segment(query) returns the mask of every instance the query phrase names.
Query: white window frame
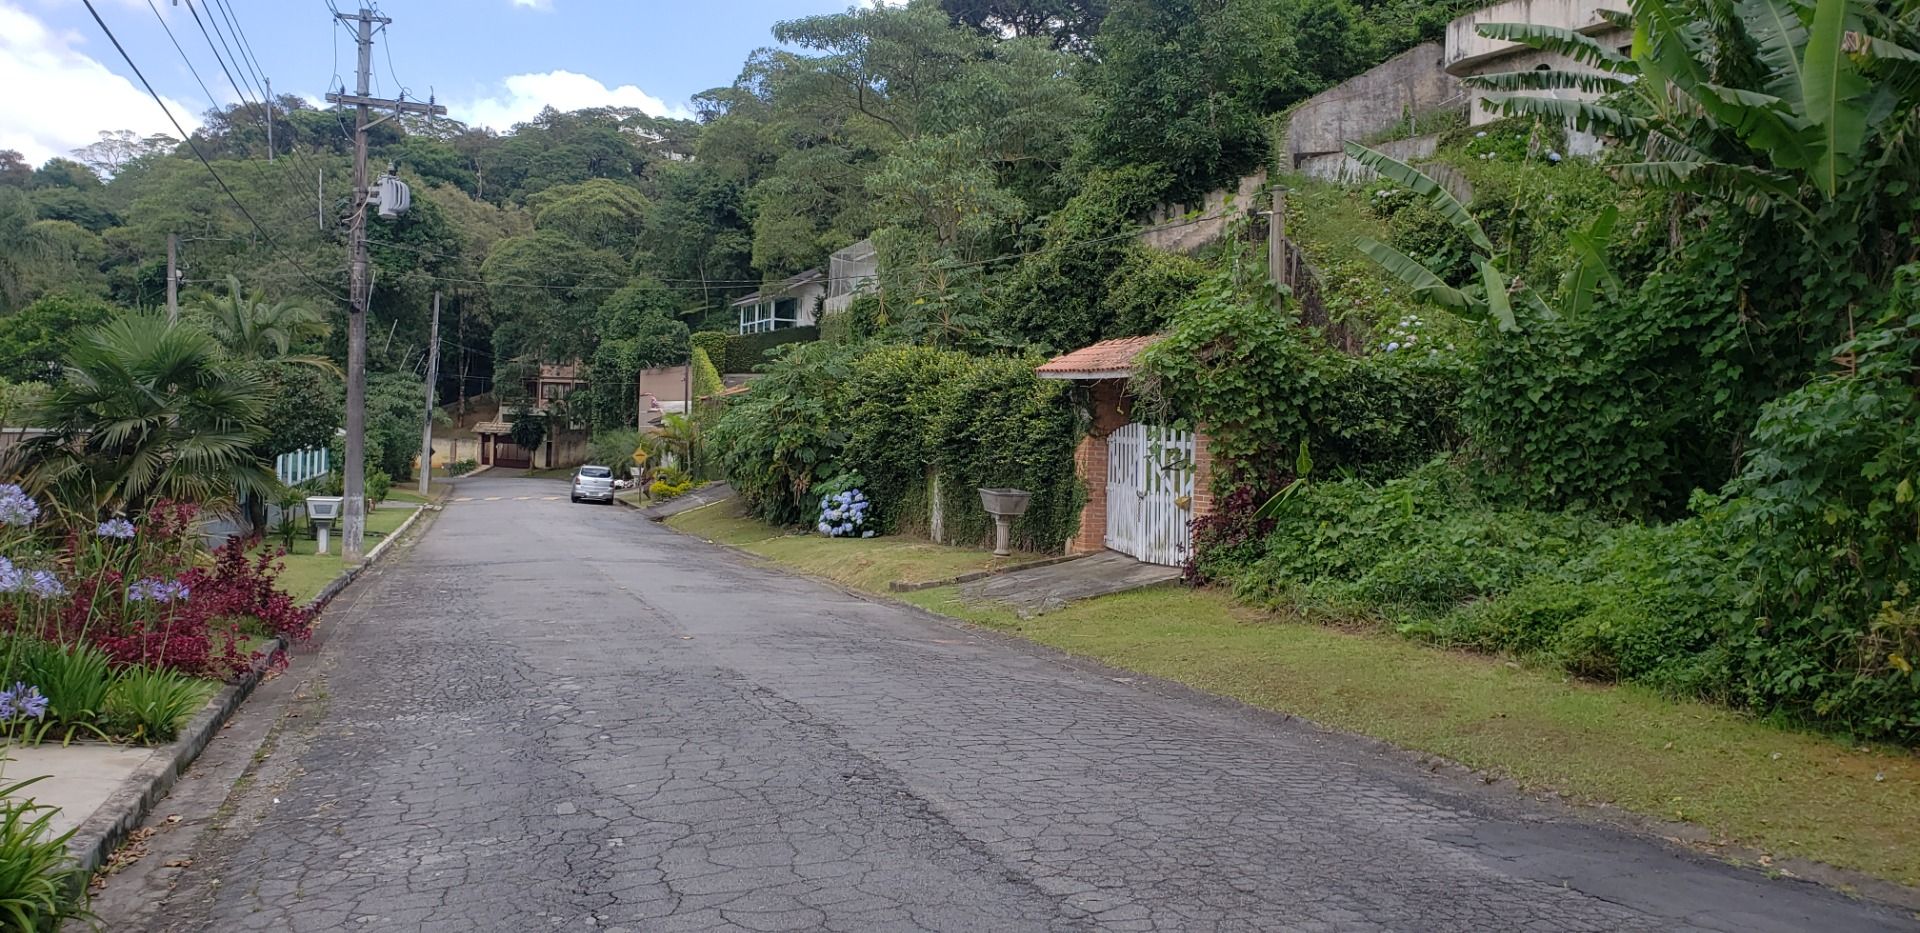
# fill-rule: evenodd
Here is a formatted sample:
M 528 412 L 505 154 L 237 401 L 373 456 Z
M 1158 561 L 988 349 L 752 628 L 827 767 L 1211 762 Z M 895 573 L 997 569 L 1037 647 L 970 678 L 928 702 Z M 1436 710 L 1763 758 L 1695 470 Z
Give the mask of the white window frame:
M 760 333 L 799 326 L 799 302 L 797 298 L 786 296 L 777 296 L 739 307 L 737 334 Z M 783 315 L 780 307 L 783 302 L 789 303 L 788 313 Z

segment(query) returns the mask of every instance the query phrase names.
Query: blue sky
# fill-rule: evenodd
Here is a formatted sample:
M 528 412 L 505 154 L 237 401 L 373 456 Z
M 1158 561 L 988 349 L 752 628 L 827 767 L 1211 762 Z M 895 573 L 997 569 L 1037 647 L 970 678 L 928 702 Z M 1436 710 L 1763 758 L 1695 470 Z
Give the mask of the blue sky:
M 751 49 L 772 43 L 770 28 L 778 20 L 845 9 L 856 0 L 381 0 L 378 7 L 396 22 L 375 43 L 376 88 L 391 97 L 398 81 L 420 98 L 431 91 L 460 118 L 502 129 L 549 103 L 568 109 L 599 104 L 625 104 L 658 113 L 680 113 L 692 93 L 730 82 Z M 79 0 L 0 0 L 0 85 L 29 92 L 0 95 L 0 149 L 20 149 L 34 163 L 94 139 L 98 130 L 172 131 L 151 99 L 145 95 Z M 226 0 L 277 94 L 322 95 L 338 74 L 350 84 L 355 51 L 345 32 L 332 26 L 326 0 Z M 165 34 L 147 0 L 94 0 L 94 6 L 182 119 L 208 108 L 208 99 Z M 152 0 L 221 104 L 236 99 L 183 0 Z M 220 16 L 217 0 L 190 0 L 205 20 Z M 335 0 L 344 11 L 358 6 L 350 0 Z

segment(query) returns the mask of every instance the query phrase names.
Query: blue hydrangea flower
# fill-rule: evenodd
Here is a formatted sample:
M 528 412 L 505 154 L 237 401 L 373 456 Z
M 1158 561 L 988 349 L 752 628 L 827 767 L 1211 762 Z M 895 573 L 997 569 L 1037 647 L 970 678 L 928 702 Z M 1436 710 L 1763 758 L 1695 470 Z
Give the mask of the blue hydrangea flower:
M 124 540 L 134 538 L 136 531 L 134 525 L 125 518 L 115 518 L 97 525 L 96 533 L 97 537 Z
M 22 526 L 30 524 L 39 517 L 40 510 L 36 502 L 16 484 L 0 485 L 0 524 Z
M 51 599 L 65 595 L 67 591 L 55 573 L 48 570 L 35 570 L 30 574 L 27 585 L 28 590 L 36 597 L 42 599 Z

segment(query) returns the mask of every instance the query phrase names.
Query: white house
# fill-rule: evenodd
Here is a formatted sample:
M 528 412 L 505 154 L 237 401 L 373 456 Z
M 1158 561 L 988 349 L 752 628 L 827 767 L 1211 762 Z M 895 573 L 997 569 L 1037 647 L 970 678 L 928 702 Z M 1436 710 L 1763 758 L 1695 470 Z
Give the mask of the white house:
M 1481 8 L 1452 21 L 1447 29 L 1443 62 L 1447 73 L 1456 77 L 1528 70 L 1596 71 L 1590 67 L 1561 55 L 1543 52 L 1511 42 L 1481 36 L 1478 29 L 1485 23 L 1524 23 L 1575 30 L 1625 54 L 1631 51 L 1631 33 L 1616 27 L 1600 16 L 1602 10 L 1624 7 L 1618 0 L 1506 0 Z M 1502 118 L 1500 113 L 1482 104 L 1489 92 L 1467 88 L 1470 124 L 1479 125 Z M 1597 152 L 1601 144 L 1597 137 L 1570 131 L 1568 144 L 1574 155 Z M 1567 99 L 1593 101 L 1599 96 L 1572 89 L 1536 93 Z
M 821 269 L 813 268 L 730 303 L 738 315 L 738 334 L 748 334 L 817 324 L 820 307 L 827 293 L 827 277 Z

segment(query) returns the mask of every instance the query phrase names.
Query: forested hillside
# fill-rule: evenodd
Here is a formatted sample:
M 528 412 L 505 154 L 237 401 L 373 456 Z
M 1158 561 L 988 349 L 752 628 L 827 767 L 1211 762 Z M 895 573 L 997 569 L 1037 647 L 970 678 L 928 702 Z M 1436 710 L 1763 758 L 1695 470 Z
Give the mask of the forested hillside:
M 626 109 L 551 112 L 504 132 L 413 118 L 372 131 L 373 166 L 392 164 L 416 190 L 415 209 L 400 219 L 373 221 L 372 370 L 421 372 L 431 292 L 445 293 L 450 337 L 440 394 L 449 399 L 486 390 L 495 366 L 520 358 L 594 359 L 596 380 L 621 381 L 656 354 L 625 339 L 638 321 L 658 315 L 693 327 L 722 318 L 726 300 L 822 261 L 829 251 L 879 232 L 901 282 L 940 299 L 922 313 L 955 339 L 971 339 L 979 313 L 951 307 L 1006 264 L 947 275 L 939 269 L 1042 245 L 1049 221 L 1093 177 L 1136 166 L 1117 201 L 1074 223 L 1125 224 L 1133 207 L 1212 185 L 1265 159 L 1264 117 L 1437 30 L 1457 3 L 1248 0 L 1185 2 L 917 2 L 903 9 L 861 10 L 776 24 L 733 81 L 696 97 L 697 121 L 660 120 Z M 284 95 L 275 100 L 275 160 L 268 162 L 264 108 L 256 102 L 207 113 L 192 142 L 213 172 L 177 141 L 103 129 L 101 144 L 34 169 L 13 156 L 0 165 L 0 301 L 10 315 L 53 293 L 103 300 L 120 309 L 153 308 L 163 302 L 165 236 L 179 235 L 188 293 L 220 290 L 228 274 L 278 298 L 343 314 L 352 119 Z M 17 326 L 0 328 L 0 344 L 35 342 Z M 26 346 L 8 358 L 50 360 L 58 352 Z M 336 327 L 327 352 L 341 357 L 344 329 Z M 216 172 L 258 227 L 223 192 Z

